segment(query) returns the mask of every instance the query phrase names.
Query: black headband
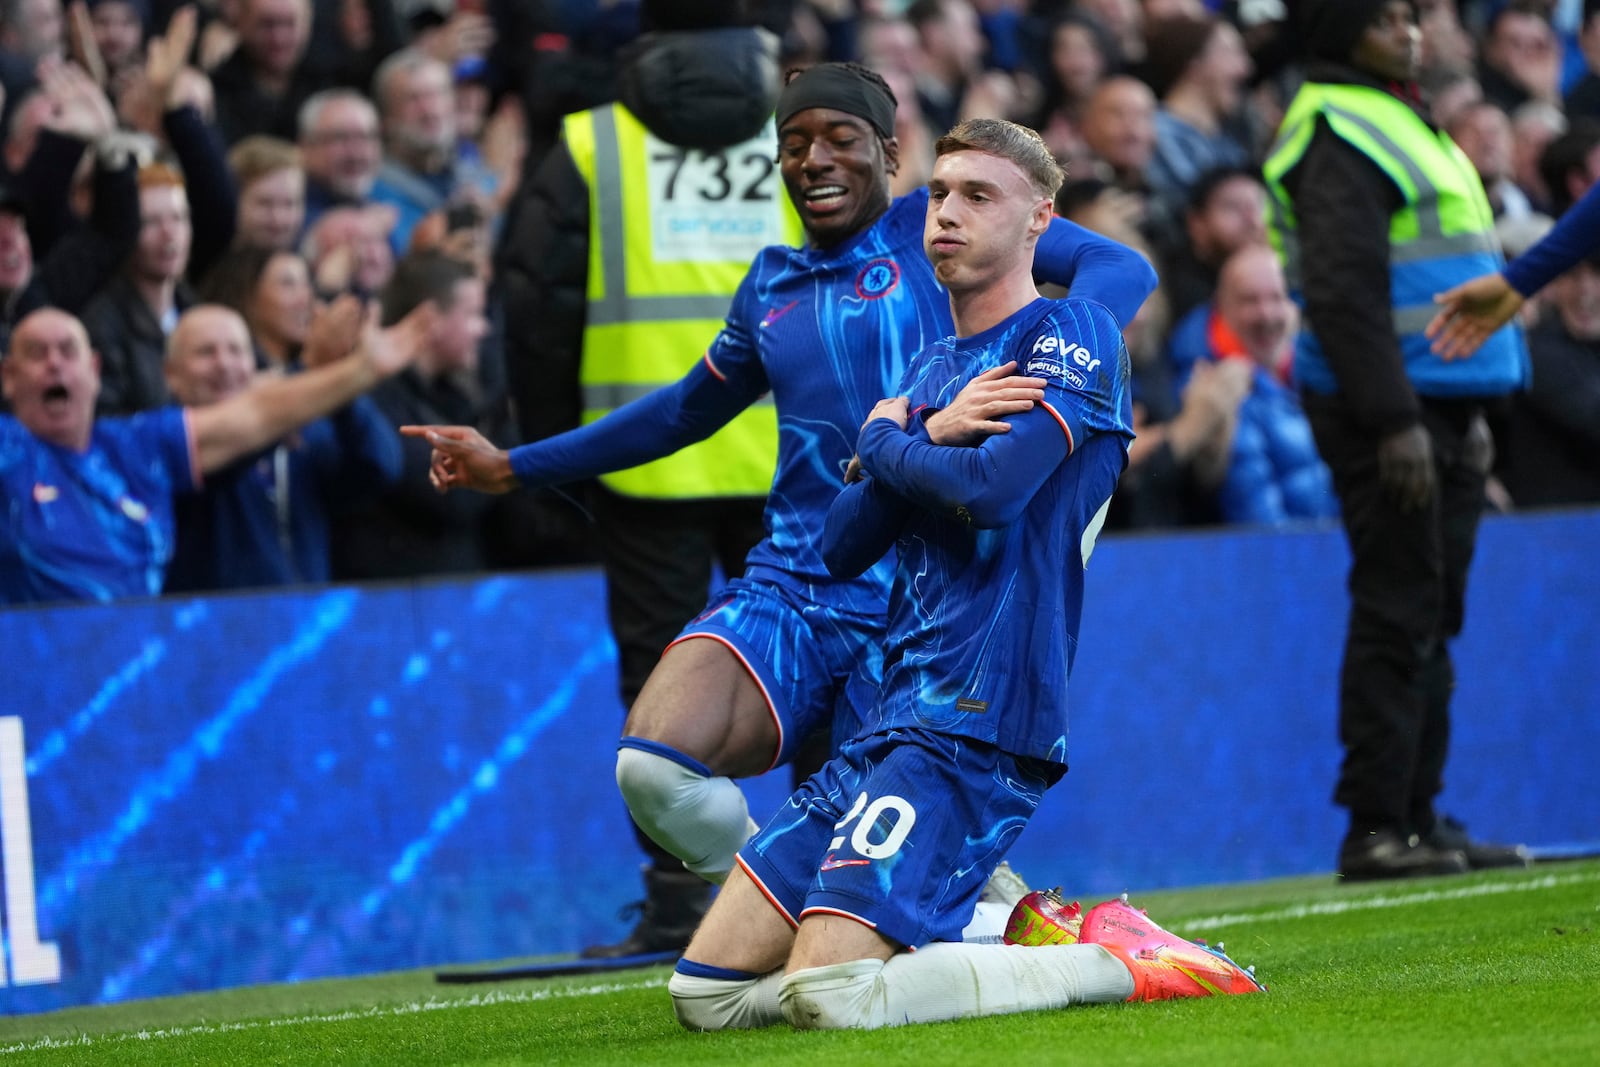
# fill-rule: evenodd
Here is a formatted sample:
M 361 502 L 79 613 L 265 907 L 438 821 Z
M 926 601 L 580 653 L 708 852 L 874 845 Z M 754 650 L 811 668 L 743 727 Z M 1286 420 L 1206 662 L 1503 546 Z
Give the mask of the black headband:
M 871 80 L 862 72 L 837 64 L 821 64 L 804 71 L 792 79 L 783 89 L 777 105 L 776 116 L 779 129 L 800 111 L 815 108 L 825 108 L 843 112 L 867 120 L 885 140 L 893 136 L 896 105 L 893 95 L 883 85 Z

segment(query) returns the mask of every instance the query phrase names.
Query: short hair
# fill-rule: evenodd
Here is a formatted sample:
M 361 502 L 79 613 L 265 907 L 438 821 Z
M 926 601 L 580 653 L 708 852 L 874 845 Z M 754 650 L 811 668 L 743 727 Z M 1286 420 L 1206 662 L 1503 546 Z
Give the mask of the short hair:
M 380 296 L 382 324 L 387 327 L 397 323 L 418 306 L 430 300 L 446 310 L 454 303 L 456 286 L 461 282 L 478 278 L 478 273 L 470 263 L 435 248 L 426 248 L 406 254 L 397 264 L 394 273 Z
M 372 101 L 359 91 L 349 87 L 335 87 L 318 91 L 307 98 L 301 106 L 297 114 L 297 136 L 302 142 L 307 139 L 318 123 L 324 110 L 330 104 L 343 101 L 353 101 L 373 108 Z
M 1553 213 L 1558 215 L 1571 206 L 1573 199 L 1567 190 L 1567 177 L 1571 172 L 1584 170 L 1590 153 L 1600 144 L 1600 119 L 1582 116 L 1573 119 L 1567 131 L 1551 140 L 1540 156 L 1538 163 L 1539 174 L 1550 194 Z
M 285 169 L 299 169 L 302 165 L 299 149 L 292 143 L 278 138 L 264 135 L 252 135 L 239 140 L 228 153 L 227 162 L 241 190 L 269 174 Z
M 1187 214 L 1200 214 L 1208 208 L 1213 197 L 1227 183 L 1238 179 L 1248 180 L 1265 190 L 1266 184 L 1258 168 L 1241 165 L 1223 165 L 1204 172 L 1191 186 L 1186 202 Z
M 904 17 L 921 34 L 926 24 L 940 20 L 946 16 L 946 0 L 914 0 L 905 8 Z
M 381 62 L 373 75 L 370 97 L 381 116 L 388 110 L 388 87 L 396 76 L 434 65 L 446 66 L 414 45 L 396 51 Z
M 273 257 L 284 254 L 281 250 L 246 244 L 233 246 L 208 272 L 200 285 L 198 295 L 203 302 L 221 305 L 238 313 L 249 322 L 248 308 L 256 287 Z
M 1040 197 L 1053 199 L 1064 178 L 1064 172 L 1047 145 L 1036 131 L 1007 120 L 994 118 L 976 118 L 963 121 L 936 141 L 934 148 L 936 157 L 963 150 L 979 151 L 1006 159 L 1021 168 Z
M 1054 200 L 1054 209 L 1057 215 L 1070 220 L 1079 210 L 1089 207 L 1102 195 L 1114 187 L 1103 177 L 1091 176 L 1064 181 L 1058 190 Z
M 151 188 L 174 187 L 185 189 L 185 182 L 182 173 L 173 165 L 160 161 L 153 161 L 140 167 L 137 174 L 137 183 L 140 190 Z

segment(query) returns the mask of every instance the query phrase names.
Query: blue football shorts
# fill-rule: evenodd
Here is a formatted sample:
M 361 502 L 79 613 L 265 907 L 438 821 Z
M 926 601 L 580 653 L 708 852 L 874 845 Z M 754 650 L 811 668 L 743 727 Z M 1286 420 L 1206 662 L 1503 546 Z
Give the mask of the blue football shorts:
M 910 949 L 940 940 L 960 940 L 986 882 L 1061 771 L 1057 765 L 1009 754 L 985 742 L 925 730 L 896 728 L 847 742 L 836 757 L 805 782 L 738 854 L 738 863 L 792 926 L 810 914 L 833 914 L 851 917 Z
M 807 601 L 780 585 L 741 578 L 733 580 L 714 597 L 706 610 L 686 625 L 673 644 L 694 638 L 717 640 L 738 658 L 761 689 L 781 739 L 768 769 L 790 762 L 800 744 L 818 727 L 831 727 L 834 752 L 843 740 L 853 735 L 875 702 L 882 671 L 883 617 L 866 616 Z

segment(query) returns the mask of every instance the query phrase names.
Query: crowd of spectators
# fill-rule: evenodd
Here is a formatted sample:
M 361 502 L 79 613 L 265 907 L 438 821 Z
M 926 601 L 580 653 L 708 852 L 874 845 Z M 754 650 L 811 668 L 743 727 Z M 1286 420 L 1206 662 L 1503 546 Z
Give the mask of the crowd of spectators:
M 257 374 L 296 374 L 319 314 L 343 296 L 379 305 L 387 323 L 432 300 L 431 348 L 363 405 L 356 423 L 449 422 L 475 425 L 501 445 L 519 444 L 538 413 L 577 407 L 542 388 L 537 352 L 505 344 L 506 284 L 497 275 L 530 176 L 557 140 L 562 115 L 616 98 L 621 59 L 639 34 L 638 0 L 0 0 L 0 353 L 28 313 L 49 306 L 80 318 L 100 359 L 99 416 L 128 415 L 190 400 L 181 326 L 200 309 L 210 330 L 247 330 Z M 1274 258 L 1262 254 L 1268 203 L 1259 173 L 1301 72 L 1295 61 L 1294 0 L 746 0 L 750 17 L 776 34 L 783 67 L 856 59 L 880 72 L 899 98 L 897 194 L 927 180 L 933 139 L 964 117 L 1003 116 L 1039 130 L 1068 172 L 1057 212 L 1147 253 L 1162 283 L 1126 333 L 1137 381 L 1136 441 L 1111 514 L 1111 528 L 1324 520 L 1337 509 L 1303 419 L 1286 353 L 1301 325 Z M 1423 32 L 1422 95 L 1482 178 L 1509 253 L 1527 246 L 1600 175 L 1600 0 L 1417 0 Z M 424 455 L 372 455 L 365 492 L 317 495 L 315 520 L 283 526 L 327 543 L 293 548 L 281 579 L 387 577 L 594 561 L 584 513 L 570 493 L 535 493 L 514 502 L 431 497 Z M 1600 502 L 1595 396 L 1600 393 L 1600 267 L 1585 264 L 1523 311 L 1538 384 L 1497 421 L 1497 507 Z M 269 466 L 282 451 L 317 447 L 309 432 L 251 459 Z M 217 560 L 186 575 L 226 575 L 254 573 L 249 565 Z M 221 554 L 235 550 L 216 528 L 203 540 Z M 302 496 L 278 491 L 283 508 Z

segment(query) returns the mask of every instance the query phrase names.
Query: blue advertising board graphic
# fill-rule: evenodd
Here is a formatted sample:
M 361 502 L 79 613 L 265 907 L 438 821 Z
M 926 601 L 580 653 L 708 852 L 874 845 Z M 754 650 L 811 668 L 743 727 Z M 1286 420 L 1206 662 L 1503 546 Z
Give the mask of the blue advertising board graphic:
M 626 932 L 617 908 L 640 895 L 639 858 L 611 773 L 621 712 L 599 574 L 578 571 L 0 612 L 0 862 L 4 862 L 0 1013 L 18 1013 L 224 987 L 560 953 Z M 1344 543 L 1335 529 L 1104 539 L 1093 560 L 1072 698 L 1071 772 L 1051 793 L 1011 857 L 1023 874 L 1083 895 L 1331 870 L 1344 821 L 1329 799 L 1338 762 L 1334 698 L 1344 616 Z M 1592 650 L 1600 645 L 1600 589 L 1592 559 L 1600 512 L 1490 520 L 1483 531 L 1466 631 L 1456 648 L 1460 684 L 1445 806 L 1485 836 L 1549 844 L 1600 839 L 1600 793 L 1589 765 L 1600 746 L 1600 689 L 1593 684 Z M 752 812 L 760 820 L 789 789 L 786 772 L 751 783 Z

